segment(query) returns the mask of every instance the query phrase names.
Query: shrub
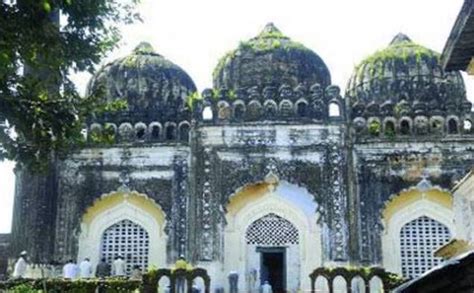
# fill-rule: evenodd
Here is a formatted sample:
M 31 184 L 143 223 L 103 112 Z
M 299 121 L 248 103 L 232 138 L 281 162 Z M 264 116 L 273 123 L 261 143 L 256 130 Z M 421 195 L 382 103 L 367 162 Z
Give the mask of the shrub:
M 47 293 L 59 293 L 63 292 L 72 293 L 95 293 L 97 288 L 104 288 L 107 293 L 132 292 L 138 290 L 141 286 L 141 280 L 133 280 L 126 278 L 110 278 L 102 280 L 103 279 L 83 279 L 73 280 L 57 278 L 53 278 L 51 279 L 29 279 L 13 280 L 1 283 L 0 284 L 0 290 L 8 290 L 8 292 L 17 293 L 44 293 L 46 288 Z

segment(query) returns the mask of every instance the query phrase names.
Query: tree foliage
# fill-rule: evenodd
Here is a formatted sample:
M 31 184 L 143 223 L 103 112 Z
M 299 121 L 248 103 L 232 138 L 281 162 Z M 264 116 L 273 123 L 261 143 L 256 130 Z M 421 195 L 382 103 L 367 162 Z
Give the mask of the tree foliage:
M 81 133 L 86 117 L 93 113 L 124 107 L 121 103 L 114 105 L 106 104 L 100 100 L 100 89 L 86 97 L 81 97 L 70 78 L 71 74 L 82 71 L 93 72 L 95 67 L 107 53 L 117 46 L 120 39 L 119 25 L 131 23 L 140 19 L 135 10 L 138 0 L 17 0 L 12 4 L 10 0 L 0 0 L 0 159 L 9 159 L 33 168 L 44 167 L 52 153 L 59 155 L 66 153 L 71 147 L 80 145 L 83 141 Z

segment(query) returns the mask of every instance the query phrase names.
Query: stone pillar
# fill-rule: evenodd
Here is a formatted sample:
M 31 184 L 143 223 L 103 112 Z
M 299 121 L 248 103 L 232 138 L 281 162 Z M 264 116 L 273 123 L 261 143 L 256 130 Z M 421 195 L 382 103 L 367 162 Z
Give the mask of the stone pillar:
M 171 230 L 174 238 L 174 245 L 173 249 L 176 253 L 175 258 L 179 256 L 183 256 L 190 258 L 187 254 L 188 226 L 187 209 L 188 211 L 188 170 L 187 153 L 186 156 L 180 156 L 175 158 L 174 164 L 174 180 L 173 189 L 174 199 L 171 216 L 174 228 Z
M 16 181 L 12 228 L 10 249 L 11 257 L 16 258 L 22 250 L 28 251 L 31 261 L 38 263 L 50 263 L 53 259 L 53 252 L 55 244 L 55 224 L 56 214 L 57 184 L 54 163 L 51 163 L 52 167 L 45 174 L 36 174 L 24 169 L 16 172 Z
M 328 174 L 327 191 L 326 195 L 328 199 L 326 203 L 328 207 L 326 211 L 327 223 L 329 242 L 329 251 L 329 261 L 345 262 L 348 261 L 348 210 L 346 184 L 345 175 L 346 177 L 344 147 L 334 144 L 329 146 L 328 155 L 327 153 Z
M 200 239 L 201 246 L 200 247 L 200 259 L 209 261 L 213 259 L 214 236 L 212 232 L 213 224 L 212 214 L 213 198 L 213 190 L 211 174 L 211 148 L 205 148 L 203 152 L 203 170 L 200 171 L 203 172 L 202 179 L 202 184 L 200 192 L 201 193 L 200 214 L 201 227 L 199 227 L 202 233 Z

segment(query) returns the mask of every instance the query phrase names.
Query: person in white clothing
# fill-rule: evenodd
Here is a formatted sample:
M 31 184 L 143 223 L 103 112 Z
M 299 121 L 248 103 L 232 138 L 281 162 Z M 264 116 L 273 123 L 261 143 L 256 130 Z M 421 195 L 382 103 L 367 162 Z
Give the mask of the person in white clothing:
M 77 276 L 77 270 L 78 272 L 77 265 L 72 261 L 74 260 L 70 260 L 64 265 L 63 270 L 63 277 L 69 279 L 75 279 Z
M 27 264 L 26 257 L 27 259 L 27 253 L 26 251 L 22 251 L 19 258 L 15 264 L 13 275 L 13 278 L 23 278 L 26 276 Z
M 92 276 L 92 266 L 90 262 L 89 258 L 86 258 L 80 263 L 79 268 L 80 278 L 91 278 Z
M 115 260 L 112 264 L 112 275 L 115 276 L 125 276 L 126 274 L 126 264 L 122 256 L 123 255 L 118 255 Z
M 272 287 L 269 283 L 268 281 L 265 281 L 261 288 L 261 292 L 264 293 L 272 293 Z

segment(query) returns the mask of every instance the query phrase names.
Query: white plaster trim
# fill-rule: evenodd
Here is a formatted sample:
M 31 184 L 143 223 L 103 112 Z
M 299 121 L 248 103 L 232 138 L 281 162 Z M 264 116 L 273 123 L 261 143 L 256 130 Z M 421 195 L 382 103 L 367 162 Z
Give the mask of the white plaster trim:
M 455 212 L 455 221 L 457 232 L 456 239 L 462 239 L 473 243 L 474 237 L 474 226 L 473 222 L 474 218 L 474 178 L 471 170 L 467 176 L 463 178 L 461 182 L 454 188 L 454 195 L 453 208 Z
M 130 202 L 124 196 L 124 200 L 119 204 L 110 209 L 106 210 L 94 217 L 90 224 L 81 223 L 81 234 L 79 238 L 79 243 L 78 262 L 87 257 L 89 257 L 94 267 L 99 262 L 101 238 L 105 230 L 111 226 L 123 220 L 129 220 L 143 227 L 149 233 L 149 265 L 153 265 L 157 267 L 164 267 L 166 264 L 166 235 L 163 228 L 151 214 Z
M 269 192 L 264 196 L 248 204 L 235 215 L 226 215 L 227 224 L 224 235 L 225 254 L 224 267 L 224 277 L 231 271 L 237 271 L 239 274 L 239 287 L 242 291 L 247 289 L 247 245 L 245 241 L 245 234 L 249 225 L 260 218 L 270 213 L 273 213 L 289 221 L 298 229 L 299 235 L 299 271 L 295 273 L 299 278 L 299 286 L 303 289 L 310 289 L 310 284 L 308 276 L 312 269 L 322 265 L 321 233 L 320 228 L 316 223 L 317 217 L 316 213 L 310 217 L 298 207 L 288 200 L 277 194 Z M 287 267 L 287 272 L 293 270 L 298 270 L 298 268 Z M 227 283 L 225 282 L 228 291 Z
M 428 190 L 420 191 L 420 189 L 416 186 L 411 186 L 407 188 L 401 189 L 398 193 L 394 193 L 390 195 L 388 201 L 385 202 L 385 208 L 391 204 L 391 201 L 400 196 L 403 196 L 403 194 L 413 192 L 423 193 L 427 193 L 433 191 L 437 191 L 450 194 L 452 192 L 451 191 L 442 187 L 438 185 L 432 185 Z
M 455 235 L 454 214 L 452 210 L 436 202 L 423 197 L 422 198 L 412 203 L 398 211 L 390 218 L 389 223 L 384 223 L 385 227 L 385 230 L 382 236 L 383 267 L 388 271 L 400 274 L 402 273 L 401 264 L 400 237 L 400 232 L 402 227 L 409 222 L 422 216 L 426 216 L 435 220 L 441 223 L 447 227 L 452 235 Z

